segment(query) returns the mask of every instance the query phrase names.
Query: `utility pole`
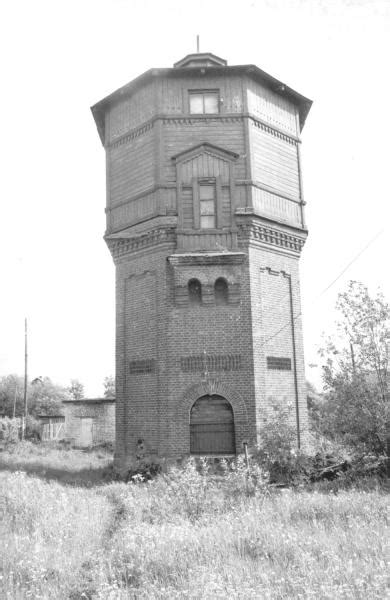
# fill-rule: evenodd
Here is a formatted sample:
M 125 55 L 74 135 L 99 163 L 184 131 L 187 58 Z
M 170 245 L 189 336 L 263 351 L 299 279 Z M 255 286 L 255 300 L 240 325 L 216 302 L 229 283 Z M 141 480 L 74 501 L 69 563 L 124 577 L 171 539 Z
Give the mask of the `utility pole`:
M 27 365 L 28 355 L 27 348 L 28 350 L 27 343 L 27 318 L 25 318 L 25 359 L 24 382 L 24 418 L 22 430 L 22 439 L 24 439 L 26 430 L 28 409 L 27 402 Z
M 352 364 L 353 372 L 356 373 L 356 368 L 355 359 L 354 350 L 352 342 L 350 342 L 350 344 L 351 360 Z
M 16 404 L 18 388 L 17 387 L 17 383 L 15 379 L 14 401 L 13 406 L 13 418 L 15 418 L 16 414 Z

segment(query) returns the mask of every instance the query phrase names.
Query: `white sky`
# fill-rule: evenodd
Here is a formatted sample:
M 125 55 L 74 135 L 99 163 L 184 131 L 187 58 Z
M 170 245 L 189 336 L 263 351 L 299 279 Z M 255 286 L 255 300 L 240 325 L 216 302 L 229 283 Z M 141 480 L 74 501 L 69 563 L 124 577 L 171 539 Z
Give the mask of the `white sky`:
M 329 331 L 335 319 L 334 305 L 336 296 L 350 278 L 359 279 L 374 290 L 379 285 L 390 299 L 389 184 L 390 96 L 389 73 L 390 41 L 390 0 L 212 0 L 192 2 L 185 0 L 2 0 L 0 11 L 0 47 L 2 59 L 1 93 L 1 215 L 0 256 L 2 288 L 0 296 L 0 375 L 23 371 L 23 315 L 29 318 L 29 376 L 47 375 L 60 384 L 79 377 L 90 395 L 101 393 L 104 376 L 114 373 L 114 266 L 102 237 L 105 227 L 105 171 L 104 152 L 88 107 L 151 67 L 168 67 L 196 48 L 196 34 L 200 33 L 201 51 L 210 51 L 235 64 L 255 64 L 315 101 L 303 131 L 303 170 L 309 237 L 301 259 L 301 274 L 306 358 L 308 364 L 320 362 L 316 353 L 323 331 Z M 381 229 L 383 233 L 324 295 L 317 297 Z M 307 377 L 318 384 L 318 369 L 307 367 Z

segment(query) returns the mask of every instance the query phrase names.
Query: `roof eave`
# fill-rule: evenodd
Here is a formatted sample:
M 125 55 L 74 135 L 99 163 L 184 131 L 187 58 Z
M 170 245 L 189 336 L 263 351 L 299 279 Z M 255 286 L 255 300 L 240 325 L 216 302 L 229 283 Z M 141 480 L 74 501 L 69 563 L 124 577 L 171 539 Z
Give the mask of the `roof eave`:
M 266 82 L 275 93 L 286 96 L 292 100 L 299 108 L 301 130 L 302 130 L 313 101 L 300 94 L 293 89 L 254 65 L 248 65 L 241 65 L 198 67 L 156 68 L 150 69 L 120 88 L 116 90 L 91 107 L 91 110 L 94 117 L 101 140 L 104 146 L 105 137 L 104 116 L 106 107 L 124 97 L 131 94 L 139 87 L 146 84 L 150 80 L 155 77 L 166 76 L 171 76 L 175 77 L 187 75 L 192 75 L 201 71 L 203 75 L 220 72 L 219 73 L 224 74 L 237 72 L 246 74 L 261 81 Z

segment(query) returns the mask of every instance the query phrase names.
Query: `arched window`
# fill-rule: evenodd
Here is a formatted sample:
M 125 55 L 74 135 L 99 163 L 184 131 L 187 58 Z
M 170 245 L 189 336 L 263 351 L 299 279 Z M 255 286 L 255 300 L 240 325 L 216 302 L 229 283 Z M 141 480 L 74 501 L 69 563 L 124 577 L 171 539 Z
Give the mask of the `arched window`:
M 191 279 L 188 283 L 188 288 L 189 300 L 190 304 L 195 305 L 200 305 L 202 302 L 202 290 L 200 281 L 197 279 Z
M 218 395 L 207 395 L 198 399 L 192 406 L 190 416 L 190 450 L 191 454 L 215 455 L 222 454 L 226 454 L 230 455 L 236 453 L 235 442 L 235 438 L 234 417 L 232 407 L 226 399 Z
M 223 278 L 218 278 L 215 282 L 214 288 L 215 300 L 216 304 L 219 305 L 223 305 L 228 303 L 228 286 L 227 281 Z

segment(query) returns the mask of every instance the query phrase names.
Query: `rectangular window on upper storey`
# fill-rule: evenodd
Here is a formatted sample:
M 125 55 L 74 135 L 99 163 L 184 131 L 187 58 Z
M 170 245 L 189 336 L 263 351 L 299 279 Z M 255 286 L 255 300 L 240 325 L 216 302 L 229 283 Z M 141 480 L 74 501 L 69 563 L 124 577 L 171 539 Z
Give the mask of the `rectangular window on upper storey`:
M 219 91 L 211 91 L 205 90 L 203 91 L 190 91 L 189 94 L 190 114 L 217 114 L 219 111 Z
M 200 228 L 203 229 L 216 228 L 216 190 L 214 184 L 206 183 L 200 183 L 199 189 L 200 219 Z

